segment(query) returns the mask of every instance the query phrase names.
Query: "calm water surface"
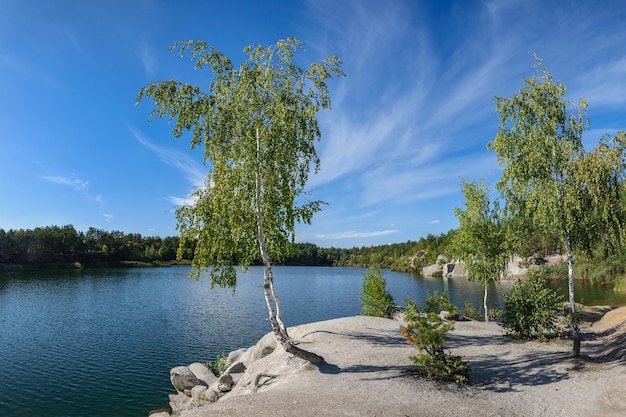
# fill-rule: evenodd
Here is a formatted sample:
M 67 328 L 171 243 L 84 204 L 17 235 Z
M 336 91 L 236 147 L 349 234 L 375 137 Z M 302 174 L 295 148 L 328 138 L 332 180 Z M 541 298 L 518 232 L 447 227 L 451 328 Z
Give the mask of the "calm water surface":
M 212 360 L 219 354 L 251 345 L 271 329 L 267 321 L 262 286 L 262 267 L 253 267 L 245 274 L 240 274 L 236 294 L 228 289 L 211 289 L 206 276 L 197 281 L 189 278 L 190 267 L 90 270 L 0 275 L 0 367 L 3 373 L 0 383 L 0 416 L 70 416 L 127 416 L 146 417 L 150 410 L 168 406 L 168 394 L 175 392 L 168 381 L 171 367 Z M 359 314 L 363 268 L 275 267 L 276 290 L 281 300 L 284 321 L 289 326 Z M 482 306 L 482 287 L 463 279 L 424 278 L 413 274 L 384 271 L 389 289 L 399 304 L 406 295 L 423 304 L 427 292 L 448 290 L 454 303 L 460 307 L 466 299 Z M 501 304 L 501 295 L 493 287 L 489 303 L 493 305 Z M 512 282 L 504 282 L 501 291 L 509 290 Z

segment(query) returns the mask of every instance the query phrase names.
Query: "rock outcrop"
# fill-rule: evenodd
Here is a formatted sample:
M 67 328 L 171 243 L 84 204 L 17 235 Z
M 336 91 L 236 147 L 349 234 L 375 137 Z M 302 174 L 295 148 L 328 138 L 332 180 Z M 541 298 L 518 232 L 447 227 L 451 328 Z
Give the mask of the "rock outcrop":
M 440 254 L 437 259 L 437 263 L 423 268 L 421 273 L 425 276 L 438 276 L 440 273 L 442 277 L 452 278 L 457 277 L 468 277 L 468 272 L 463 262 L 457 261 L 450 261 Z M 507 277 L 525 276 L 527 272 L 527 268 L 522 266 L 524 259 L 518 256 L 516 256 L 509 260 L 507 268 Z
M 212 374 L 207 367 L 199 363 L 194 363 L 188 366 L 179 366 L 172 369 L 170 373 L 170 379 L 177 393 L 169 395 L 170 407 L 174 414 L 215 401 L 228 394 L 239 395 L 254 392 L 261 386 L 268 384 L 276 375 L 266 373 L 267 366 L 257 363 L 271 354 L 279 347 L 273 334 L 269 333 L 254 346 L 250 348 L 237 350 L 230 353 L 227 360 L 227 369 L 218 377 Z

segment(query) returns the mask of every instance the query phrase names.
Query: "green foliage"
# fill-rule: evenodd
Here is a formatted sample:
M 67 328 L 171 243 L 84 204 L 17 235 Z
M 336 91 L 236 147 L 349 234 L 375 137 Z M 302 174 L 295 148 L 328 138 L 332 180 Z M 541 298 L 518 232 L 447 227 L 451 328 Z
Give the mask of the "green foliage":
M 459 356 L 446 353 L 445 346 L 448 340 L 447 333 L 454 328 L 454 322 L 445 322 L 436 313 L 422 313 L 420 307 L 413 300 L 405 299 L 406 306 L 404 320 L 408 326 L 401 326 L 401 333 L 408 343 L 414 346 L 419 350 L 419 354 L 408 357 L 412 362 L 418 366 L 418 370 L 421 375 L 443 381 L 450 381 L 462 385 L 468 382 L 471 369 Z
M 618 281 L 626 274 L 626 256 L 621 256 L 610 259 L 598 260 L 588 263 L 577 263 L 575 270 L 577 275 L 594 283 L 603 284 Z
M 563 301 L 557 293 L 547 287 L 545 280 L 536 269 L 530 269 L 525 281 L 518 279 L 509 293 L 504 296 L 504 311 L 501 325 L 512 335 L 519 338 L 527 339 L 536 337 L 540 340 L 544 340 L 547 334 L 553 334 L 557 332 L 556 316 L 562 311 Z
M 545 280 L 563 280 L 568 278 L 568 265 L 565 263 L 558 263 L 560 264 L 549 265 L 545 265 L 533 267 L 530 269 L 533 271 L 532 273 Z
M 563 307 L 562 312 L 564 316 L 563 325 L 565 329 L 570 329 L 572 324 L 571 313 L 569 307 L 566 303 Z M 581 304 L 575 303 L 575 318 L 577 324 L 583 321 L 583 307 Z
M 601 138 L 597 147 L 586 153 L 582 140 L 583 132 L 589 126 L 586 100 L 580 99 L 574 109 L 566 97 L 566 86 L 553 78 L 539 58 L 534 54 L 538 74 L 525 81 L 518 93 L 509 98 L 496 97 L 496 110 L 500 118 L 499 132 L 487 147 L 496 152 L 498 161 L 503 167 L 502 177 L 497 186 L 506 203 L 506 210 L 516 228 L 519 240 L 525 240 L 532 232 L 561 240 L 568 258 L 569 270 L 569 304 L 574 305 L 572 262 L 574 250 L 588 253 L 601 241 L 610 252 L 617 253 L 624 243 L 626 215 L 622 190 L 625 178 L 626 132 L 618 132 L 612 140 L 607 135 Z M 578 356 L 580 352 L 580 335 L 575 322 L 572 327 L 573 333 L 573 355 Z
M 386 281 L 381 271 L 377 268 L 372 268 L 365 271 L 362 287 L 362 298 L 361 296 L 362 315 L 388 318 L 392 317 L 395 310 L 394 300 L 392 295 L 386 290 Z
M 490 320 L 499 320 L 502 318 L 503 314 L 502 310 L 501 310 L 497 308 L 492 308 L 488 310 Z
M 488 319 L 487 293 L 490 282 L 494 281 L 498 282 L 506 274 L 508 262 L 511 252 L 507 235 L 506 225 L 502 218 L 498 201 L 490 202 L 488 186 L 481 181 L 480 183 L 462 181 L 462 190 L 465 197 L 465 210 L 455 208 L 455 214 L 459 219 L 460 226 L 455 235 L 450 248 L 451 254 L 464 263 L 467 270 L 469 281 L 479 281 L 484 288 L 485 312 L 485 319 Z
M 123 261 L 150 262 L 157 260 L 162 261 L 172 261 L 176 258 L 174 249 L 178 244 L 178 238 L 172 237 L 145 237 L 137 233 L 126 234 L 120 231 L 107 231 L 90 227 L 87 232 L 77 231 L 71 224 L 62 227 L 54 226 L 38 227 L 31 230 L 22 229 L 5 231 L 0 228 L 0 265 L 20 265 L 38 267 L 67 264 L 70 266 L 75 262 L 87 265 L 105 262 L 109 265 Z
M 623 276 L 617 280 L 616 281 L 614 284 L 614 291 L 619 292 L 626 292 L 626 276 Z
M 483 317 L 481 313 L 476 308 L 472 302 L 468 300 L 465 300 L 464 305 L 460 312 L 460 315 L 467 318 L 478 321 L 482 321 Z
M 425 266 L 435 263 L 438 255 L 447 253 L 447 249 L 454 233 L 454 229 L 444 234 L 436 235 L 429 234 L 425 237 L 421 237 L 418 241 L 413 241 L 375 246 L 346 248 L 322 248 L 306 243 L 296 243 L 294 252 L 286 256 L 283 263 L 291 265 L 323 265 L 346 266 L 370 268 L 370 267 L 387 268 L 395 271 L 418 272 Z
M 227 56 L 201 41 L 180 41 L 172 47 L 179 55 L 190 55 L 197 69 L 207 69 L 211 72 L 207 92 L 198 86 L 173 80 L 152 83 L 138 91 L 137 102 L 146 97 L 154 101 L 155 107 L 149 117 L 167 117 L 173 126 L 172 135 L 178 139 L 186 131 L 191 131 L 191 148 L 204 147 L 204 160 L 211 168 L 205 186 L 193 193 L 194 204 L 181 207 L 176 212 L 182 242 L 197 242 L 193 259 L 194 274 L 210 269 L 211 285 L 234 288 L 236 284 L 235 262 L 244 269 L 258 258 L 266 265 L 281 259 L 292 250 L 296 222 L 309 223 L 316 212 L 320 210 L 322 201 L 308 201 L 305 186 L 310 172 L 319 170 L 320 162 L 315 146 L 321 135 L 317 120 L 317 112 L 331 106 L 326 80 L 343 74 L 340 69 L 341 61 L 333 55 L 304 68 L 295 64 L 296 52 L 304 49 L 298 40 L 289 37 L 269 47 L 249 46 L 243 49 L 249 58 L 237 68 Z
M 214 375 L 218 377 L 227 369 L 228 365 L 228 355 L 222 354 L 217 356 L 215 361 L 210 361 L 203 363 Z
M 442 311 L 448 311 L 452 315 L 456 314 L 457 310 L 450 300 L 447 290 L 442 293 L 436 291 L 433 293 L 427 292 L 427 298 L 425 304 L 425 313 L 431 313 L 438 314 Z

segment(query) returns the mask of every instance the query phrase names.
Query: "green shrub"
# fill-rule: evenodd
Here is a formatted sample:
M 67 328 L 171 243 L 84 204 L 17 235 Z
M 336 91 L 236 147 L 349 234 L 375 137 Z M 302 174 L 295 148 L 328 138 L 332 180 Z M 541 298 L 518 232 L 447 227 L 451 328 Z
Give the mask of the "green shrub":
M 380 317 L 392 317 L 395 310 L 394 300 L 392 295 L 386 290 L 386 281 L 381 271 L 377 268 L 370 268 L 365 272 L 362 288 L 361 307 L 362 305 L 362 315 Z
M 483 317 L 481 313 L 477 310 L 472 302 L 468 300 L 465 300 L 463 309 L 460 311 L 460 315 L 476 321 L 482 321 Z
M 452 315 L 456 314 L 457 310 L 450 300 L 447 290 L 440 294 L 437 290 L 433 293 L 428 292 L 427 297 L 425 304 L 425 312 L 439 314 L 441 311 L 446 310 Z
M 445 352 L 445 345 L 448 340 L 447 333 L 454 328 L 454 322 L 445 322 L 436 313 L 422 313 L 420 308 L 413 300 L 405 299 L 406 306 L 404 320 L 408 326 L 401 326 L 401 333 L 408 343 L 416 347 L 419 351 L 418 355 L 413 355 L 408 358 L 417 366 L 420 375 L 437 379 L 437 380 L 454 382 L 460 385 L 466 384 L 469 380 L 470 367 L 458 355 L 451 355 Z
M 620 258 L 599 262 L 592 267 L 589 276 L 590 281 L 594 283 L 607 283 L 616 281 L 623 275 L 626 268 L 624 264 L 624 260 Z
M 489 310 L 489 319 L 493 321 L 497 321 L 501 319 L 503 315 L 503 311 L 497 308 L 492 308 L 490 309 Z
M 567 332 L 571 327 L 571 315 L 570 306 L 569 302 L 562 304 L 563 309 L 562 312 L 564 316 L 563 325 Z M 576 303 L 575 306 L 575 315 L 576 323 L 579 324 L 583 321 L 583 305 Z
M 517 280 L 510 292 L 504 296 L 504 310 L 502 318 L 502 326 L 513 336 L 526 339 L 536 337 L 541 340 L 545 339 L 546 333 L 557 333 L 556 316 L 562 309 L 562 298 L 555 292 L 546 286 L 545 278 L 535 269 L 530 269 L 525 281 Z
M 223 354 L 217 356 L 215 361 L 210 361 L 203 363 L 215 376 L 219 377 L 227 368 L 227 364 L 228 356 Z
M 529 268 L 529 272 L 537 275 L 545 280 L 568 280 L 568 265 L 565 263 L 558 263 L 560 264 L 546 265 Z

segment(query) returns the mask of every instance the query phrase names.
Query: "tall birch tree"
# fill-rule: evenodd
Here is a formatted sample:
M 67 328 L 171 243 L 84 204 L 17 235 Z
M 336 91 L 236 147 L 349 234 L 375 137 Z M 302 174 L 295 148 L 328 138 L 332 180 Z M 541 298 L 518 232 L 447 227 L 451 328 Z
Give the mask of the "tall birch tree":
M 482 180 L 478 183 L 462 181 L 462 191 L 465 198 L 465 209 L 455 208 L 454 212 L 459 220 L 459 227 L 454 235 L 450 250 L 452 256 L 463 262 L 468 272 L 468 280 L 480 282 L 484 289 L 483 305 L 485 321 L 489 321 L 489 311 L 487 303 L 489 286 L 491 282 L 499 282 L 506 274 L 510 253 L 505 225 L 502 219 L 500 207 L 498 201 L 491 202 L 489 196 L 489 187 Z
M 296 38 L 287 38 L 269 47 L 249 46 L 244 49 L 249 58 L 237 68 L 228 57 L 202 41 L 180 41 L 170 48 L 181 56 L 190 55 L 196 69 L 207 69 L 213 74 L 206 92 L 199 86 L 173 80 L 153 82 L 138 91 L 137 102 L 147 97 L 156 103 L 149 119 L 166 117 L 173 125 L 173 137 L 180 138 L 186 130 L 191 132 L 191 148 L 204 147 L 203 162 L 210 167 L 205 186 L 192 194 L 195 203 L 177 209 L 177 228 L 181 235 L 180 250 L 189 241 L 197 242 L 192 264 L 192 273 L 198 278 L 201 271 L 209 271 L 212 286 L 236 288 L 237 283 L 236 264 L 245 270 L 256 258 L 262 261 L 264 268 L 264 295 L 273 332 L 286 351 L 315 363 L 324 363 L 323 357 L 299 348 L 293 343 L 281 318 L 281 308 L 274 281 L 272 263 L 282 259 L 293 246 L 296 222 L 309 223 L 323 203 L 310 199 L 305 187 L 310 171 L 318 172 L 320 162 L 315 146 L 321 135 L 317 119 L 317 112 L 332 106 L 326 80 L 342 75 L 341 61 L 333 55 L 303 68 L 295 63 L 296 52 L 305 49 Z
M 624 146 L 623 133 L 618 134 L 612 143 L 602 139 L 599 147 L 586 154 L 581 136 L 589 124 L 586 114 L 587 102 L 582 98 L 574 108 L 566 98 L 566 86 L 552 77 L 540 59 L 535 55 L 538 74 L 524 81 L 523 87 L 512 98 L 496 97 L 496 110 L 500 118 L 499 132 L 487 147 L 497 153 L 498 162 L 503 166 L 503 175 L 497 186 L 506 203 L 506 210 L 523 228 L 538 230 L 546 235 L 560 238 L 566 253 L 568 269 L 569 303 L 573 344 L 572 356 L 580 356 L 580 331 L 576 321 L 573 260 L 574 249 L 587 250 L 601 237 L 614 241 L 623 235 L 623 214 L 620 190 L 624 175 Z

